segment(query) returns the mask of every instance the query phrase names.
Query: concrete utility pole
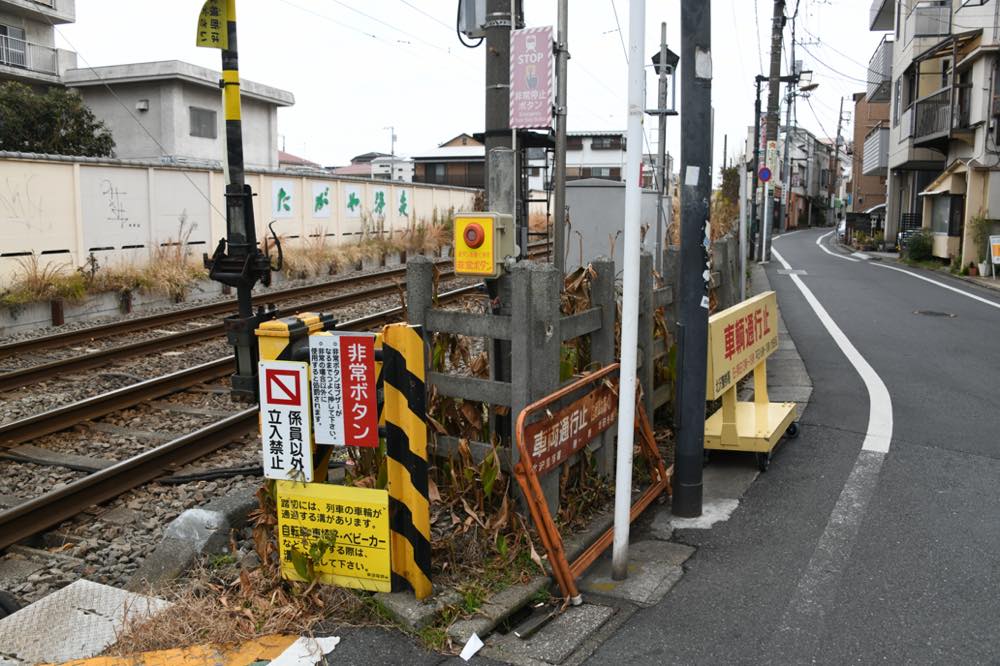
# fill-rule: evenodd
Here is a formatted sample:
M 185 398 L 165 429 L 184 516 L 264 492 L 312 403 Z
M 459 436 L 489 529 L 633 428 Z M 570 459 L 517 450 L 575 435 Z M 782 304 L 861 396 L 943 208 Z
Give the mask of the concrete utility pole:
M 672 514 L 683 517 L 697 517 L 702 513 L 702 477 L 707 366 L 709 250 L 708 222 L 712 180 L 711 93 L 712 64 L 711 55 L 711 2 L 703 0 L 681 0 L 681 87 L 681 221 L 678 398 L 678 437 L 675 461 L 674 494 L 672 504 Z
M 667 106 L 668 69 L 667 42 L 667 24 L 662 21 L 661 26 L 660 61 L 658 87 L 658 169 L 658 180 L 656 238 L 655 246 L 654 267 L 658 274 L 663 275 L 663 247 L 665 228 L 670 229 L 665 220 L 664 205 L 664 197 L 667 192 L 666 145 L 667 117 L 665 113 Z
M 556 121 L 554 179 L 554 210 L 553 225 L 554 247 L 554 264 L 561 274 L 565 274 L 566 246 L 565 230 L 566 208 L 566 169 L 568 84 L 567 80 L 569 52 L 568 47 L 568 0 L 559 0 L 558 5 L 556 60 L 557 78 L 556 105 L 555 111 Z
M 795 62 L 795 24 L 798 8 L 796 3 L 796 11 L 792 17 L 791 34 L 790 61 L 792 65 L 792 71 L 788 73 L 792 77 L 787 84 L 786 101 L 785 135 L 783 165 L 783 188 L 779 214 L 779 231 L 784 232 L 787 228 L 787 211 L 790 198 L 791 172 L 791 163 L 790 144 L 792 140 L 791 129 L 792 108 L 795 97 L 795 89 L 798 79 Z
M 830 195 L 829 200 L 830 206 L 827 217 L 827 224 L 831 226 L 835 223 L 835 219 L 834 197 L 839 191 L 840 170 L 839 159 L 840 146 L 842 135 L 843 113 L 843 97 L 841 97 L 839 110 L 837 132 L 835 143 L 834 162 L 831 170 L 830 185 Z
M 753 179 L 751 196 L 752 202 L 750 222 L 751 249 L 755 252 L 757 257 L 762 256 L 762 242 L 763 237 L 758 228 L 758 217 L 757 194 L 759 182 L 759 172 L 761 164 L 760 152 L 762 147 L 760 143 L 761 90 L 761 84 L 766 78 L 758 74 L 755 78 L 756 90 L 754 120 L 753 126 L 754 130 Z M 758 242 L 761 244 L 758 250 Z
M 623 262 L 624 266 L 621 329 L 621 358 L 617 437 L 617 448 L 612 566 L 613 579 L 621 580 L 627 577 L 628 551 L 630 524 L 634 431 L 636 403 L 637 353 L 638 342 L 640 238 L 642 185 L 640 181 L 642 165 L 645 74 L 643 57 L 645 49 L 645 0 L 631 0 L 629 12 L 628 107 Z
M 493 173 L 495 156 L 491 155 L 495 150 L 512 150 L 513 143 L 509 123 L 510 63 L 511 0 L 487 0 L 487 10 L 485 28 L 486 64 L 485 69 L 485 156 L 484 171 L 487 209 L 491 211 L 514 215 L 516 223 L 517 209 L 513 189 L 500 186 L 509 178 L 498 178 Z M 516 179 L 516 155 L 510 168 L 509 180 L 511 187 Z
M 781 52 L 782 52 L 782 37 L 785 20 L 784 14 L 785 0 L 774 0 L 772 27 L 766 133 L 767 149 L 777 138 L 779 116 Z M 762 252 L 759 260 L 766 263 L 770 254 L 770 241 L 769 237 L 773 222 L 771 211 L 772 204 L 769 183 L 764 183 L 764 219 L 761 226 L 762 236 Z

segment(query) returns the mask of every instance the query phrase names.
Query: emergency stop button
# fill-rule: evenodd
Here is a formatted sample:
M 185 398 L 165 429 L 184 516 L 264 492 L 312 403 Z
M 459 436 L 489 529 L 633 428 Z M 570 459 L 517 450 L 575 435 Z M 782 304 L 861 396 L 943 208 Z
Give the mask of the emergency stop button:
M 463 231 L 463 239 L 466 245 L 472 249 L 477 249 L 485 242 L 485 230 L 481 224 L 472 222 L 468 224 Z

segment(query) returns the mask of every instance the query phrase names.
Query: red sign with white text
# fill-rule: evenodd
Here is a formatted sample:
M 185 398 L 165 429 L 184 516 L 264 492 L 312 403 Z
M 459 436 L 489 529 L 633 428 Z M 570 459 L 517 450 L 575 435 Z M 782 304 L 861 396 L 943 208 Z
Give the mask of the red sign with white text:
M 347 446 L 370 447 L 377 447 L 379 443 L 375 366 L 374 335 L 339 335 L 341 371 L 343 394 L 344 439 Z

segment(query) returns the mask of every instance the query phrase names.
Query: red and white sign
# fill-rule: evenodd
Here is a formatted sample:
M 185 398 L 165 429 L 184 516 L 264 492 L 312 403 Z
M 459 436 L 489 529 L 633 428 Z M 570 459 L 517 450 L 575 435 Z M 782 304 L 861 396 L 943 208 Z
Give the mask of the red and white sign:
M 374 340 L 374 335 L 362 333 L 335 333 L 310 336 L 310 360 L 312 372 L 313 411 L 316 443 L 339 446 L 377 447 L 379 443 Z
M 510 128 L 551 128 L 555 88 L 553 41 L 553 27 L 548 26 L 513 30 L 510 35 Z
M 259 365 L 259 382 L 263 470 L 266 478 L 308 482 L 313 480 L 312 442 L 308 379 L 308 365 L 304 363 L 284 361 L 262 361 Z

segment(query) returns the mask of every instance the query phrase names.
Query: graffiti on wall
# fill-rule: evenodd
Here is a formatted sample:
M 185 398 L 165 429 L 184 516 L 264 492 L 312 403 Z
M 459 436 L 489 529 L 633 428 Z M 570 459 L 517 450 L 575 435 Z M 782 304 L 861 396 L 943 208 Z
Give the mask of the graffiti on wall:
M 130 222 L 126 202 L 127 192 L 122 192 L 110 179 L 103 179 L 100 184 L 102 197 L 107 207 L 107 221 L 118 225 L 120 229 L 135 229 L 140 227 L 140 224 L 136 222 Z
M 6 178 L 0 188 L 0 213 L 5 223 L 18 225 L 29 231 L 47 231 L 51 225 L 46 223 L 44 219 L 44 197 L 42 193 L 33 194 L 32 187 L 33 176 L 29 176 L 23 180 Z

